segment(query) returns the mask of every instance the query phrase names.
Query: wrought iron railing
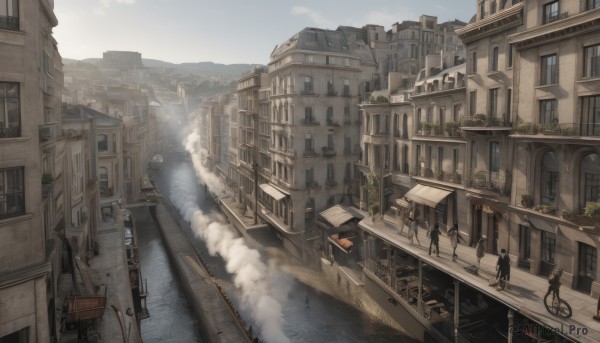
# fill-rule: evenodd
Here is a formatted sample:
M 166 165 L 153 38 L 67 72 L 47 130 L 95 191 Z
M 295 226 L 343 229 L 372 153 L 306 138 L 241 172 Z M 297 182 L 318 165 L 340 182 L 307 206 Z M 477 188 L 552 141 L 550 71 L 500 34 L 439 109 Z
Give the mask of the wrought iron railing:
M 0 139 L 5 138 L 12 138 L 19 137 L 20 135 L 20 127 L 16 127 L 2 128 L 0 126 Z
M 19 29 L 19 17 L 5 16 L 0 15 L 0 29 L 17 30 Z

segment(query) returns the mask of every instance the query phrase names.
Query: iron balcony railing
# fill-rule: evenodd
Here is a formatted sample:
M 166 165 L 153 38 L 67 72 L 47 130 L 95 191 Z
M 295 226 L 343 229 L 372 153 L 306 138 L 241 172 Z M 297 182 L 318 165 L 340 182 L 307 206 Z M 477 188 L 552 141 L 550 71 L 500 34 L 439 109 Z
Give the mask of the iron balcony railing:
M 12 138 L 19 137 L 20 135 L 20 127 L 14 127 L 4 128 L 0 127 L 0 139 L 5 138 Z
M 5 16 L 0 15 L 0 29 L 14 30 L 18 30 L 19 28 L 19 17 Z
M 533 135 L 542 134 L 546 135 L 569 136 L 600 136 L 600 124 L 581 124 L 582 129 L 580 133 L 579 124 L 571 123 L 537 124 L 529 122 L 520 124 L 517 126 L 516 133 L 520 135 Z
M 322 147 L 322 151 L 323 157 L 332 157 L 336 155 L 336 151 L 331 147 Z
M 476 114 L 472 116 L 464 116 L 461 118 L 460 125 L 462 127 L 509 127 L 512 125 L 505 118 L 501 118 L 493 116 L 487 116 L 484 114 Z

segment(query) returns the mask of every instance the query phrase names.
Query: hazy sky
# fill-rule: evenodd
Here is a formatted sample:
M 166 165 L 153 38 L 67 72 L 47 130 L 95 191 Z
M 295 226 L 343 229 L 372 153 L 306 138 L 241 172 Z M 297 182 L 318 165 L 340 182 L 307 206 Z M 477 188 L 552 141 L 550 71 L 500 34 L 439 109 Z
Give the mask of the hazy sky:
M 383 25 L 387 31 L 394 22 L 405 20 L 418 20 L 419 15 L 424 14 L 437 16 L 439 22 L 457 19 L 468 22 L 475 12 L 476 0 L 304 0 L 215 0 L 211 1 L 201 0 L 55 0 L 55 13 L 60 23 L 54 32 L 62 57 L 79 59 L 102 56 L 103 52 L 109 50 L 125 50 L 141 52 L 144 58 L 158 59 L 175 63 L 209 61 L 226 64 L 239 63 L 255 63 L 266 64 L 274 47 L 305 27 L 314 27 L 335 29 L 340 25 L 361 27 L 367 24 Z

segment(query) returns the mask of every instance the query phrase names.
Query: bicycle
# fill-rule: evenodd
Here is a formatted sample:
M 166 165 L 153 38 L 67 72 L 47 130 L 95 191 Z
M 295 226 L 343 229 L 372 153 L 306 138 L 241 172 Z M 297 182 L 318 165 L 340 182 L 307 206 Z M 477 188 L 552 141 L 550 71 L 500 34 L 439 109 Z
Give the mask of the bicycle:
M 548 312 L 551 314 L 565 318 L 570 318 L 572 315 L 572 309 L 570 305 L 564 300 L 557 296 L 556 293 L 553 291 L 548 293 L 544 297 L 544 304 Z M 548 301 L 551 292 L 552 294 L 551 301 L 549 305 Z

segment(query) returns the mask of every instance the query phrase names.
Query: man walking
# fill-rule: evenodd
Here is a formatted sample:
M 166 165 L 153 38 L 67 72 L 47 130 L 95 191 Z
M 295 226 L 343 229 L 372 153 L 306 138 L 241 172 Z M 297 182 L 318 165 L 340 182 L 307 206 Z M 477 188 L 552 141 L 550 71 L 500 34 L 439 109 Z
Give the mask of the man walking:
M 413 238 L 416 238 L 417 243 L 421 246 L 418 236 L 418 224 L 416 219 L 414 218 L 410 218 L 410 221 L 409 236 L 411 244 L 413 244 Z
M 440 236 L 439 224 L 437 223 L 436 222 L 430 232 L 430 240 L 431 238 L 429 249 L 429 255 L 431 255 L 432 246 L 435 245 L 435 251 L 438 258 L 439 256 L 439 234 Z
M 460 235 L 458 231 L 458 225 L 459 224 L 455 223 L 448 232 L 448 236 L 449 236 L 451 241 L 451 245 L 453 249 L 453 260 L 456 260 L 458 257 L 456 253 L 457 245 L 462 238 L 464 242 L 464 240 Z
M 501 249 L 501 253 L 498 259 L 496 268 L 497 272 L 497 279 L 499 282 L 498 289 L 503 289 L 500 285 L 500 281 L 502 280 L 506 282 L 506 286 L 508 287 L 508 282 L 510 279 L 510 259 L 507 255 L 505 249 Z

